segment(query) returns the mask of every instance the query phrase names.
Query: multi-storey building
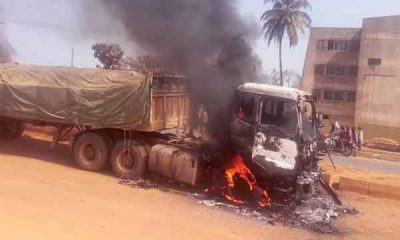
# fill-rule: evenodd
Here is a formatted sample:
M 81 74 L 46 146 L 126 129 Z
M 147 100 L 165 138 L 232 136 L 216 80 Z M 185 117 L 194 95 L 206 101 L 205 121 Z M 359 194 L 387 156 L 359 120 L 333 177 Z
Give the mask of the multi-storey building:
M 318 99 L 318 111 L 323 114 L 327 125 L 336 119 L 343 125 L 363 127 L 367 138 L 384 137 L 400 141 L 400 82 L 400 15 L 390 17 L 384 17 L 364 19 L 362 28 L 312 28 L 304 68 L 302 89 L 314 93 Z

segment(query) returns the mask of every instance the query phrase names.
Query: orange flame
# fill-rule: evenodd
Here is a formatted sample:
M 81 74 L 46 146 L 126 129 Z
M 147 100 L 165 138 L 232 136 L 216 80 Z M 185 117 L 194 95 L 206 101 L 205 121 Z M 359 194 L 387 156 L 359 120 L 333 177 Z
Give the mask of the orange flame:
M 247 185 L 249 190 L 250 190 L 257 201 L 258 205 L 263 208 L 271 206 L 272 202 L 266 190 L 264 190 L 257 186 L 256 178 L 255 177 L 250 170 L 246 165 L 243 158 L 241 154 L 234 154 L 232 161 L 227 169 L 226 168 L 225 174 L 227 182 L 227 191 L 223 194 L 226 199 L 237 204 L 246 204 L 246 201 L 235 198 L 231 193 L 235 186 L 235 176 L 241 178 Z

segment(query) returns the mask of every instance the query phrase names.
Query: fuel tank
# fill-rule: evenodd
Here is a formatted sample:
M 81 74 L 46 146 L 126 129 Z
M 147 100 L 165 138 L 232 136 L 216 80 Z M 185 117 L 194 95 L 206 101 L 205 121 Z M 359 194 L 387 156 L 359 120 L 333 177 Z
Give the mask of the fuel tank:
M 198 186 L 201 182 L 204 171 L 204 165 L 202 160 L 199 154 L 194 153 L 181 149 L 178 147 L 167 145 L 159 144 L 152 147 L 149 160 L 149 164 L 148 168 L 149 172 L 153 173 L 158 174 L 164 177 L 174 179 L 183 183 L 188 184 L 194 186 Z

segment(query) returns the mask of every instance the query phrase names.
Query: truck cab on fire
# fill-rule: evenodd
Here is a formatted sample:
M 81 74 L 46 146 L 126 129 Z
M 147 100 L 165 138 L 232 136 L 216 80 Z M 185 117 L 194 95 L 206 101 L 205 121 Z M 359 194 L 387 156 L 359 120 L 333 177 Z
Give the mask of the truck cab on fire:
M 316 144 L 318 124 L 315 108 L 314 99 L 311 94 L 295 89 L 273 86 L 264 84 L 246 83 L 236 88 L 234 100 L 234 115 L 231 124 L 231 139 L 235 149 L 238 149 L 245 157 L 248 164 L 252 169 L 257 177 L 266 181 L 270 179 L 284 179 L 285 181 L 294 182 L 299 181 L 304 172 L 313 172 L 317 168 L 317 153 Z

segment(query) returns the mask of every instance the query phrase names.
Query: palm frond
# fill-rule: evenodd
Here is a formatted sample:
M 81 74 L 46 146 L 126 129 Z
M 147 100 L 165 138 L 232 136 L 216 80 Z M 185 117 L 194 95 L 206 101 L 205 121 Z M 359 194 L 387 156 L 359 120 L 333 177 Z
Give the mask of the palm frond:
M 294 2 L 293 0 L 290 6 L 290 8 L 295 9 L 312 9 L 312 7 L 309 1 L 307 0 L 295 0 Z
M 271 20 L 267 22 L 263 25 L 263 27 L 264 35 L 267 40 L 271 34 L 271 33 L 274 29 L 275 28 L 279 21 L 275 20 Z
M 296 24 L 304 26 L 308 28 L 310 28 L 312 24 L 312 20 L 310 16 L 305 12 L 301 11 L 292 11 L 290 14 L 293 19 L 295 20 Z
M 282 1 L 280 0 L 264 0 L 264 4 L 270 3 L 274 3 Z
M 282 9 L 284 5 L 283 3 L 279 1 L 279 2 L 274 3 L 272 7 L 272 9 Z
M 295 1 L 297 0 L 282 0 L 282 5 L 286 7 L 290 7 L 291 4 Z
M 269 46 L 273 40 L 278 43 L 282 40 L 284 33 L 285 27 L 280 21 L 276 21 L 275 24 L 269 26 L 268 32 L 267 30 L 265 33 L 265 39 L 267 39 L 267 42 Z
M 296 25 L 296 20 L 292 19 L 291 18 L 288 25 L 287 23 L 287 34 L 289 38 L 290 43 L 290 47 L 294 46 L 298 44 L 298 31 L 300 26 L 300 28 L 302 27 L 297 24 Z
M 264 12 L 260 19 L 260 20 L 267 21 L 268 19 L 279 18 L 280 18 L 280 17 L 283 13 L 282 14 L 283 10 L 281 9 L 270 9 L 272 10 L 268 10 Z

